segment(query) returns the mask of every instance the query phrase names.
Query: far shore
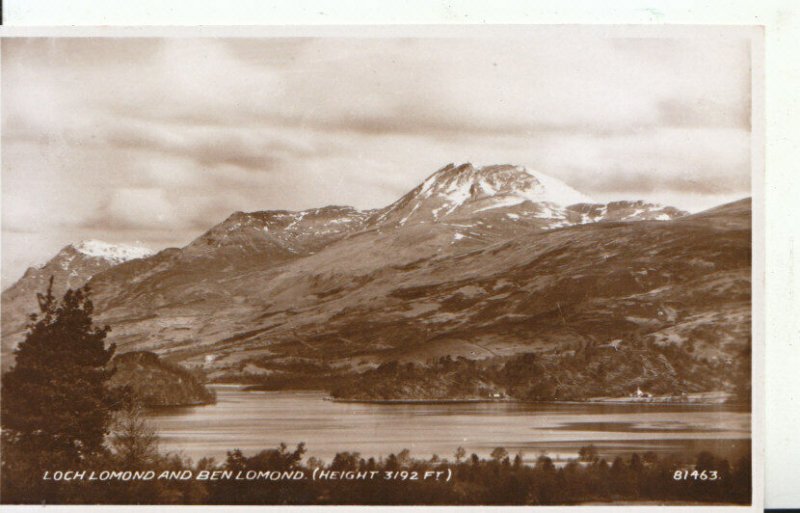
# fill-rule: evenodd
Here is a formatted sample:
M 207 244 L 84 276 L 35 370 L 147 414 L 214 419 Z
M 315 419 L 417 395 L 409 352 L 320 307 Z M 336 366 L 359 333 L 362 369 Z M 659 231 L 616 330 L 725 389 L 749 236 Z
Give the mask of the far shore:
M 595 398 L 583 400 L 564 400 L 530 401 L 507 398 L 476 398 L 432 399 L 366 399 L 336 398 L 328 396 L 322 399 L 333 402 L 346 403 L 381 404 L 452 404 L 475 403 L 505 403 L 528 404 L 568 404 L 583 405 L 588 404 L 607 405 L 640 405 L 711 406 L 734 405 L 738 404 L 717 400 L 671 400 L 660 398 L 650 398 L 646 400 L 627 398 Z
M 523 402 L 514 399 L 470 398 L 436 399 L 359 399 L 337 398 L 326 396 L 323 400 L 342 403 L 359 403 L 382 404 L 449 404 L 472 403 L 512 403 Z
M 681 398 L 674 396 L 634 397 L 625 396 L 621 397 L 596 397 L 583 400 L 553 400 L 539 401 L 523 400 L 505 397 L 497 398 L 461 398 L 415 399 L 409 398 L 395 399 L 376 399 L 338 398 L 330 396 L 321 397 L 326 401 L 341 403 L 379 404 L 394 405 L 459 404 L 501 403 L 530 404 L 558 404 L 637 405 L 712 406 L 746 406 L 741 403 L 729 402 L 730 395 L 721 391 L 712 391 L 703 393 L 691 394 L 687 397 Z M 301 389 L 287 388 L 281 389 L 267 388 L 260 385 L 249 383 L 210 383 L 210 385 L 222 388 L 238 388 L 245 391 L 269 391 L 273 392 L 290 391 L 313 391 L 326 392 L 321 389 Z

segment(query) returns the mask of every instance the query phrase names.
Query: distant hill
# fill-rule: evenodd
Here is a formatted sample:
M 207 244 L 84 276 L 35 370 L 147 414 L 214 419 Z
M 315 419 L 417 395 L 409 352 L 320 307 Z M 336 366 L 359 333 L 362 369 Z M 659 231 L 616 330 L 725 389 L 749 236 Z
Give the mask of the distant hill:
M 209 404 L 215 402 L 215 395 L 205 387 L 198 377 L 179 365 L 163 361 L 154 353 L 143 351 L 136 351 L 117 355 L 109 364 L 114 371 L 110 383 L 111 387 L 128 386 L 139 400 L 146 406 L 179 406 Z
M 364 212 L 345 207 L 328 207 L 300 212 L 271 211 L 234 214 L 182 249 L 174 248 L 99 270 L 90 279 L 98 322 L 112 326 L 109 338 L 122 350 L 152 352 L 205 369 L 210 378 L 257 382 L 340 381 L 344 376 L 372 370 L 391 361 L 424 365 L 443 357 L 501 361 L 523 353 L 550 355 L 591 347 L 610 347 L 623 352 L 643 347 L 676 349 L 711 369 L 707 382 L 692 378 L 692 390 L 733 384 L 732 369 L 750 343 L 750 304 L 751 236 L 749 199 L 695 214 L 636 200 L 600 204 L 547 175 L 516 166 L 464 166 L 447 165 L 387 208 Z M 23 333 L 18 300 L 4 293 L 3 343 L 6 354 Z M 658 349 L 641 364 L 653 369 L 668 368 Z

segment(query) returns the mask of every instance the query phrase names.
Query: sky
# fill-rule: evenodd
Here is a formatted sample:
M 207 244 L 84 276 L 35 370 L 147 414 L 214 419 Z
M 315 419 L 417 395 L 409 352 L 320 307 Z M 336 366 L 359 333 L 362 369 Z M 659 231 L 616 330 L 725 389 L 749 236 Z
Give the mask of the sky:
M 520 164 L 555 177 L 600 202 L 622 199 L 642 199 L 697 211 L 750 195 L 750 39 L 735 32 L 699 37 L 627 37 L 564 30 L 561 35 L 465 38 L 19 38 L 2 40 L 0 96 L 2 111 L 2 287 L 8 287 L 30 266 L 42 264 L 67 244 L 87 239 L 140 244 L 155 249 L 184 245 L 235 211 L 312 208 L 332 204 L 374 209 L 389 204 L 447 163 Z

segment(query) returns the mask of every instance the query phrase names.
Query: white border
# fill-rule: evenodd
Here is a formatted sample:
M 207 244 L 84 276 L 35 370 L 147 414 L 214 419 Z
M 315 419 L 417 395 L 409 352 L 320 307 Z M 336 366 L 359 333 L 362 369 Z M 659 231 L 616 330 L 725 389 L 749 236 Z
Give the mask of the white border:
M 54 0 L 4 0 L 4 24 L 15 26 L 196 26 L 203 25 L 226 26 L 297 25 L 467 24 L 526 24 L 607 23 L 630 24 L 728 24 L 751 25 L 771 24 L 793 10 L 792 0 L 619 0 L 598 1 L 594 0 L 494 0 L 490 2 L 479 0 L 372 0 L 368 2 L 357 0 L 229 0 L 223 2 L 208 0 Z
M 775 5 L 757 8 L 746 2 L 669 2 L 653 2 L 649 8 L 637 1 L 618 2 L 613 8 L 586 2 L 575 2 L 567 6 L 558 6 L 553 2 L 532 2 L 502 1 L 484 6 L 471 16 L 457 14 L 466 6 L 475 7 L 475 2 L 457 1 L 446 5 L 415 1 L 392 8 L 389 3 L 379 3 L 381 8 L 359 12 L 351 1 L 340 2 L 333 8 L 326 2 L 316 2 L 328 10 L 316 12 L 308 6 L 314 2 L 294 2 L 295 7 L 278 9 L 277 3 L 263 2 L 258 8 L 251 2 L 239 2 L 232 5 L 249 4 L 252 9 L 237 20 L 231 20 L 229 15 L 213 16 L 219 12 L 202 2 L 193 2 L 192 8 L 202 8 L 179 19 L 185 24 L 209 23 L 208 15 L 221 22 L 276 23 L 358 23 L 468 23 L 503 22 L 516 24 L 529 22 L 596 23 L 600 21 L 620 23 L 724 23 L 746 25 L 765 24 L 768 54 L 766 65 L 768 70 L 792 68 L 782 57 L 799 55 L 791 50 L 798 42 L 790 29 L 797 26 L 797 20 L 791 18 L 792 10 L 780 11 Z M 787 189 L 777 185 L 776 178 L 791 178 L 789 169 L 772 172 L 762 179 L 763 165 L 759 166 L 757 148 L 764 148 L 763 139 L 754 141 L 753 205 L 754 251 L 753 297 L 754 301 L 754 407 L 753 430 L 754 484 L 753 509 L 758 509 L 763 499 L 760 485 L 763 481 L 763 436 L 756 436 L 764 429 L 764 388 L 763 345 L 764 325 L 763 292 L 764 276 L 779 286 L 770 289 L 770 305 L 775 305 L 775 296 L 785 300 L 779 316 L 770 310 L 770 334 L 776 328 L 791 329 L 790 315 L 797 299 L 791 292 L 792 281 L 777 282 L 780 270 L 793 265 L 792 256 L 776 250 L 765 255 L 764 230 L 773 242 L 776 233 L 796 237 L 797 227 L 786 214 L 791 198 L 792 184 Z M 96 15 L 97 4 L 85 1 L 68 3 L 68 9 L 54 9 L 54 3 L 42 0 L 5 1 L 5 22 L 40 23 L 54 24 L 59 20 L 69 20 L 70 24 L 151 23 L 175 23 L 175 5 L 164 2 L 130 2 L 106 1 L 102 14 Z M 234 28 L 227 27 L 117 28 L 1 28 L 0 36 L 56 35 L 61 36 L 168 36 L 241 37 L 252 36 L 325 35 L 334 36 L 344 30 L 352 38 L 353 28 L 328 26 L 289 27 L 285 26 Z M 797 111 L 798 103 L 790 83 L 782 79 L 769 83 L 767 106 L 769 113 L 766 128 L 771 132 L 791 122 L 790 109 Z M 412 27 L 406 26 L 360 27 L 358 31 L 368 37 L 378 35 L 414 35 L 464 31 L 472 34 L 490 31 L 492 27 L 451 27 Z M 787 377 L 793 376 L 796 385 L 798 374 L 775 365 L 791 361 L 792 354 L 783 354 L 774 342 L 778 340 L 772 334 L 768 364 L 775 374 L 770 381 L 773 391 L 776 380 L 792 400 L 791 391 L 800 387 L 787 387 Z M 786 493 L 796 492 L 792 472 L 781 472 L 778 466 L 778 472 L 773 471 L 771 481 L 779 489 L 775 499 L 768 506 L 777 507 L 793 504 L 780 501 Z M 773 170 L 774 161 L 786 162 L 795 146 L 790 139 L 773 139 L 767 145 L 767 155 L 771 158 L 768 169 Z M 771 441 L 798 445 L 785 435 L 789 427 L 770 423 L 766 428 L 781 433 Z M 686 507 L 660 507 L 650 508 L 638 507 L 637 511 L 687 511 Z M 765 213 L 773 221 L 777 213 L 784 214 L 782 230 L 774 223 L 765 224 Z M 764 127 L 763 119 L 753 118 L 753 133 L 757 135 L 757 127 Z M 506 26 L 505 31 L 529 31 L 532 27 Z M 741 507 L 713 507 L 715 511 L 743 511 Z M 784 444 L 781 451 L 770 453 L 775 456 L 792 454 Z M 617 511 L 617 506 L 591 508 L 597 511 Z M 776 113 L 776 100 L 781 97 L 780 105 L 791 108 Z M 625 27 L 629 30 L 652 31 L 652 27 Z M 760 198 L 765 198 L 771 208 L 766 212 Z M 535 27 L 536 31 L 551 29 L 557 31 L 558 27 Z M 283 508 L 258 507 L 259 510 L 279 510 Z M 225 510 L 252 510 L 256 508 L 244 507 Z M 679 31 L 692 31 L 692 27 L 681 27 Z M 769 410 L 773 413 L 777 408 L 771 403 Z M 294 510 L 313 510 L 319 508 L 309 507 Z M 758 112 L 757 102 L 754 98 L 754 112 Z M 563 509 L 544 507 L 538 509 L 557 510 Z M 449 508 L 424 508 L 431 511 Z M 143 12 L 154 17 L 142 18 Z M 364 508 L 347 507 L 348 511 Z M 349 10 L 349 17 L 340 14 Z M 692 511 L 706 509 L 691 507 Z M 121 512 L 131 508 L 120 507 Z M 460 507 L 468 511 L 472 507 Z M 368 508 L 382 510 L 390 508 Z

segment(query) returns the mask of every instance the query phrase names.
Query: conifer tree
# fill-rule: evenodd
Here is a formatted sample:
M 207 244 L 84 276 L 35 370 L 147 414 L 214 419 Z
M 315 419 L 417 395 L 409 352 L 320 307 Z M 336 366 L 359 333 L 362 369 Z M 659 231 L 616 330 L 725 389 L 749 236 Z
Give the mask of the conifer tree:
M 53 296 L 53 278 L 46 292 L 37 294 L 40 313 L 31 315 L 27 335 L 15 351 L 15 365 L 2 378 L 2 410 L 0 415 L 3 431 L 3 487 L 7 492 L 9 481 L 41 479 L 41 472 L 48 469 L 63 469 L 67 466 L 79 465 L 92 456 L 102 452 L 104 440 L 110 425 L 113 401 L 106 384 L 111 374 L 105 367 L 115 352 L 113 344 L 106 349 L 105 342 L 109 327 L 94 327 L 92 319 L 93 309 L 88 287 L 67 291 L 60 301 Z M 42 499 L 29 497 L 37 502 Z

